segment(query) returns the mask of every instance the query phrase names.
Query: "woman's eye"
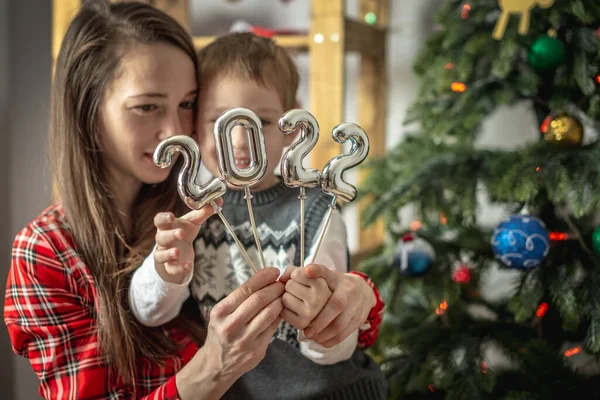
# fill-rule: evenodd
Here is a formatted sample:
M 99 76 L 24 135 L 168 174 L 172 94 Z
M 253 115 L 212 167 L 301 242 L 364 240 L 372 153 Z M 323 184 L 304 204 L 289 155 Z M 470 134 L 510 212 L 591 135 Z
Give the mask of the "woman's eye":
M 156 105 L 148 104 L 143 104 L 145 105 L 140 105 L 135 107 L 135 109 L 137 109 L 143 112 L 149 112 L 153 111 L 158 108 L 157 107 Z

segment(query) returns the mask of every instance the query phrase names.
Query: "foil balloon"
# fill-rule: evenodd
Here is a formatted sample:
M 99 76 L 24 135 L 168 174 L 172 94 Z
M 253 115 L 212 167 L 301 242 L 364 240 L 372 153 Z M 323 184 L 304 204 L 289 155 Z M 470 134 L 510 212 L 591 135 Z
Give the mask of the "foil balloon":
M 348 170 L 362 163 L 367 156 L 370 148 L 370 143 L 368 137 L 362 128 L 355 124 L 351 123 L 342 123 L 334 128 L 332 135 L 335 141 L 342 144 L 349 140 L 352 145 L 349 152 L 336 157 L 327 162 L 323 170 L 321 185 L 323 191 L 345 202 L 351 202 L 356 198 L 357 190 L 354 186 L 347 182 L 343 178 L 343 173 Z
M 259 117 L 249 109 L 241 108 L 235 108 L 226 111 L 219 116 L 215 124 L 214 133 L 219 169 L 225 181 L 235 186 L 244 186 L 245 197 L 247 201 L 250 220 L 256 244 L 262 263 L 264 269 L 266 264 L 254 218 L 251 201 L 252 197 L 250 187 L 262 179 L 267 171 L 267 161 L 266 148 L 262 124 Z M 241 169 L 236 166 L 232 138 L 232 130 L 239 126 L 243 127 L 246 131 L 249 143 L 250 161 L 248 168 Z
M 283 133 L 288 135 L 296 132 L 300 128 L 300 138 L 292 144 L 284 154 L 282 159 L 281 168 L 281 173 L 284 183 L 290 187 L 315 187 L 320 184 L 321 174 L 319 170 L 315 169 L 305 169 L 303 166 L 303 160 L 317 144 L 319 137 L 319 126 L 314 116 L 305 110 L 294 109 L 285 113 L 280 119 L 278 124 L 279 128 Z
M 173 154 L 177 152 L 181 153 L 184 159 L 184 164 L 178 176 L 177 188 L 180 196 L 187 206 L 192 209 L 197 210 L 202 208 L 207 204 L 212 202 L 223 195 L 226 191 L 226 186 L 223 180 L 219 179 L 214 179 L 202 186 L 197 185 L 196 181 L 200 165 L 201 157 L 200 150 L 195 140 L 188 136 L 182 135 L 170 137 L 162 141 L 155 150 L 153 157 L 154 163 L 161 168 L 169 168 L 172 164 Z
M 334 128 L 332 135 L 335 141 L 342 144 L 348 141 L 352 142 L 350 150 L 346 153 L 333 158 L 327 162 L 322 171 L 321 186 L 322 190 L 333 197 L 322 229 L 319 235 L 313 259 L 313 262 L 316 257 L 318 252 L 331 217 L 331 215 L 336 206 L 337 199 L 347 202 L 351 202 L 357 197 L 357 189 L 352 185 L 343 179 L 344 172 L 362 163 L 367 156 L 370 148 L 370 143 L 367 135 L 363 129 L 357 125 L 352 123 L 342 123 Z
M 210 203 L 215 211 L 221 219 L 240 249 L 241 253 L 252 269 L 256 273 L 255 267 L 232 228 L 222 213 L 220 207 L 214 201 L 226 192 L 226 186 L 224 180 L 214 178 L 203 186 L 196 184 L 196 181 L 199 170 L 201 159 L 201 152 L 195 140 L 188 136 L 182 135 L 176 135 L 168 138 L 162 141 L 156 148 L 153 156 L 153 160 L 156 165 L 162 168 L 167 168 L 172 165 L 174 153 L 178 152 L 182 154 L 184 159 L 184 164 L 178 175 L 177 189 L 180 196 L 187 206 L 192 209 L 197 210 L 203 208 L 206 204 Z
M 319 170 L 315 169 L 305 169 L 303 165 L 303 160 L 317 144 L 319 137 L 319 127 L 317 122 L 313 115 L 304 110 L 298 109 L 294 109 L 285 113 L 280 119 L 278 123 L 279 128 L 284 134 L 288 135 L 293 134 L 300 130 L 300 138 L 294 142 L 283 155 L 281 165 L 281 173 L 284 183 L 289 187 L 299 187 L 301 233 L 300 250 L 301 267 L 304 267 L 305 253 L 305 224 L 304 207 L 306 196 L 305 187 L 315 187 L 320 184 L 321 174 Z
M 236 186 L 248 187 L 258 182 L 265 174 L 267 170 L 267 162 L 266 149 L 262 124 L 259 117 L 253 111 L 243 108 L 236 108 L 226 111 L 220 115 L 215 124 L 214 132 L 219 169 L 224 179 L 229 183 Z M 232 131 L 236 126 L 241 126 L 246 130 L 249 140 L 250 164 L 248 168 L 244 169 L 240 169 L 236 166 L 232 140 Z

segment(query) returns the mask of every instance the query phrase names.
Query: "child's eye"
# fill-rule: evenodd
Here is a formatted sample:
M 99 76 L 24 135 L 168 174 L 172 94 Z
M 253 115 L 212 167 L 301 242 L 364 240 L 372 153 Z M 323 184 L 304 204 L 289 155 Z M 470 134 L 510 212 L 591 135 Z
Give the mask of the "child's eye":
M 181 103 L 180 106 L 181 108 L 188 109 L 194 109 L 196 105 L 195 99 L 194 101 L 186 101 Z
M 271 124 L 270 121 L 264 120 L 265 119 L 260 119 L 261 122 L 263 126 L 269 125 Z

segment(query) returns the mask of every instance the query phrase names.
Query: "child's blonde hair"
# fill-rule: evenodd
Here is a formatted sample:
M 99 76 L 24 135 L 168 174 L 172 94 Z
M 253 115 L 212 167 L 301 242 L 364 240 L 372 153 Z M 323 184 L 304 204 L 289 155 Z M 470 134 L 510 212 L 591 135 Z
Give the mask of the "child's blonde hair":
M 232 33 L 219 37 L 201 50 L 198 55 L 199 59 L 199 78 L 200 86 L 205 82 L 222 76 L 233 75 L 251 79 L 265 86 L 269 83 L 275 86 L 281 100 L 284 110 L 295 108 L 297 103 L 296 95 L 299 82 L 299 75 L 295 64 L 289 53 L 271 39 L 244 32 L 245 33 Z

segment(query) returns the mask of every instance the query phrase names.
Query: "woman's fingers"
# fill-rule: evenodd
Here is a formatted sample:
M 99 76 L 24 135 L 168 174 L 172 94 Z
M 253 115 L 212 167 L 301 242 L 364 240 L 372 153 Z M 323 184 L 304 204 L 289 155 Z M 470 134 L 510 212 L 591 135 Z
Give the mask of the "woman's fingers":
M 284 285 L 279 282 L 274 282 L 269 285 L 253 293 L 231 314 L 231 319 L 235 321 L 236 324 L 246 325 L 260 313 L 265 308 L 277 299 L 281 303 L 280 298 L 284 292 Z M 276 315 L 279 315 L 281 311 L 280 312 Z
M 283 309 L 283 305 L 280 298 L 277 298 L 261 310 L 258 313 L 247 325 L 247 336 L 255 341 L 265 330 L 268 330 L 271 325 L 276 322 L 278 324 L 281 319 L 280 315 Z
M 279 270 L 276 268 L 271 267 L 262 269 L 252 276 L 243 284 L 213 307 L 211 314 L 214 313 L 216 318 L 224 318 L 235 312 L 242 303 L 249 298 L 256 292 L 265 287 L 275 282 L 279 275 Z M 257 310 L 248 318 L 251 319 L 259 311 Z M 280 285 L 283 291 L 283 284 Z

